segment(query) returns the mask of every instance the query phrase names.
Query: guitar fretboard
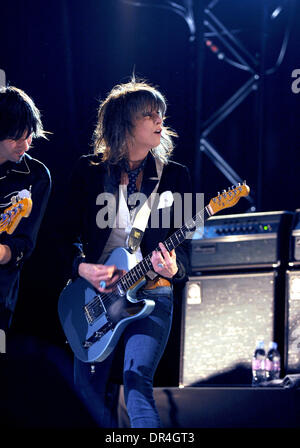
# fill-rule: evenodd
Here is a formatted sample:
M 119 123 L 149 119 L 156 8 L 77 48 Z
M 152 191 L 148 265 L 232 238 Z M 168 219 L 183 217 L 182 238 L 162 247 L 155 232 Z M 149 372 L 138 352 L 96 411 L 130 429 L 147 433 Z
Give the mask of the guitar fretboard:
M 197 227 L 202 224 L 212 215 L 208 212 L 208 207 L 205 208 L 188 221 L 180 228 L 176 231 L 163 243 L 166 248 L 169 252 L 177 247 L 184 242 L 190 232 L 194 232 Z M 151 260 L 152 254 L 153 253 L 149 254 L 133 268 L 121 278 L 118 282 L 123 290 L 126 291 L 136 283 L 143 277 L 151 270 L 153 270 L 153 266 Z M 160 251 L 159 247 L 154 250 Z

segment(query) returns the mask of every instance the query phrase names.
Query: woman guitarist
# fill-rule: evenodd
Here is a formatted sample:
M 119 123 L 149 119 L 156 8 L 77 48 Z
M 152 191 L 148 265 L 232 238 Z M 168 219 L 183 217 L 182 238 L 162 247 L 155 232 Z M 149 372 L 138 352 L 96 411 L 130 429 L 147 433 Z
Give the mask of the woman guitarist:
M 129 247 L 139 260 L 151 252 L 152 269 L 146 277 L 147 282 L 139 292 L 141 298 L 155 299 L 155 309 L 145 318 L 132 322 L 127 326 L 114 351 L 103 361 L 92 365 L 81 361 L 75 357 L 75 381 L 100 427 L 117 427 L 117 415 L 118 395 L 114 380 L 118 362 L 121 358 L 125 399 L 131 427 L 158 428 L 161 424 L 153 396 L 153 377 L 167 343 L 172 322 L 173 302 L 173 282 L 185 281 L 187 277 L 188 261 L 188 240 L 170 253 L 162 243 L 175 231 L 176 221 L 181 221 L 184 193 L 191 193 L 191 183 L 187 168 L 170 160 L 173 150 L 172 139 L 176 134 L 165 126 L 166 101 L 162 94 L 147 83 L 134 81 L 115 86 L 99 107 L 97 124 L 94 133 L 94 153 L 80 158 L 72 173 L 68 198 L 64 239 L 67 251 L 76 250 L 72 255 L 72 278 L 79 276 L 85 279 L 100 293 L 109 293 L 123 272 L 115 265 L 106 265 L 105 262 L 116 247 Z M 139 197 L 149 197 L 154 190 L 160 199 L 153 207 L 145 229 L 137 235 L 131 231 L 135 226 L 135 213 L 138 208 Z M 182 206 L 179 212 L 175 205 L 175 193 L 182 198 Z M 114 219 L 107 218 L 111 211 Z

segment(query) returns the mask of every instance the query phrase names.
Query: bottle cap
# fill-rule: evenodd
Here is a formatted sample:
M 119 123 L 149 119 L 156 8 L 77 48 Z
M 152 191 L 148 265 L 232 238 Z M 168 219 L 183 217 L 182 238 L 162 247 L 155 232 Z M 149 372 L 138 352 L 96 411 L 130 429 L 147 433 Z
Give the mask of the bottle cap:
M 277 343 L 272 341 L 271 343 L 270 341 L 269 348 L 272 349 L 277 349 L 278 345 Z

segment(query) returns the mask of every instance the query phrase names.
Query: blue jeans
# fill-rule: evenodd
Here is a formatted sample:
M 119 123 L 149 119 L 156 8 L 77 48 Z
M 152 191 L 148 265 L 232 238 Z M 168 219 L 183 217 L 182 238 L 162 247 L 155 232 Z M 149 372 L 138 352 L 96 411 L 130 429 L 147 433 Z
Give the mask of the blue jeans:
M 151 314 L 145 318 L 130 323 L 124 330 L 122 337 L 113 353 L 101 363 L 95 363 L 95 372 L 91 373 L 91 365 L 80 361 L 75 358 L 74 367 L 75 384 L 78 388 L 94 418 L 101 427 L 118 427 L 118 418 L 117 414 L 119 386 L 111 380 L 114 374 L 116 353 L 122 349 L 124 395 L 131 426 L 137 428 L 160 428 L 161 424 L 153 396 L 153 378 L 159 362 L 164 351 L 169 335 L 171 327 L 173 310 L 173 293 L 171 287 L 159 287 L 153 290 L 148 290 L 139 292 L 139 298 L 147 298 L 155 300 L 156 304 Z

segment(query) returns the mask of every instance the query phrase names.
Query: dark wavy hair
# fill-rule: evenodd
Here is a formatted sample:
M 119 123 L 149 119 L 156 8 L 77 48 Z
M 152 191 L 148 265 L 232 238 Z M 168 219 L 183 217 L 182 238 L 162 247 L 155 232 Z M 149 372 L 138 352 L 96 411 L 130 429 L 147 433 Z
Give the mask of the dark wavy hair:
M 38 109 L 31 98 L 22 90 L 12 86 L 0 88 L 0 141 L 7 139 L 19 140 L 24 134 L 26 131 L 26 139 L 33 133 L 33 137 L 42 137 L 47 139 L 46 132 L 43 128 L 40 111 Z
M 155 88 L 143 81 L 137 81 L 134 79 L 127 83 L 116 85 L 101 104 L 98 109 L 98 121 L 93 136 L 93 145 L 95 154 L 102 154 L 102 161 L 107 161 L 113 164 L 117 163 L 127 155 L 127 142 L 128 136 L 132 134 L 135 120 L 139 115 L 159 110 L 164 118 L 166 112 L 167 106 L 164 96 Z M 172 138 L 178 135 L 172 130 L 164 126 L 162 126 L 161 141 L 160 146 L 150 149 L 154 156 L 162 160 L 163 163 L 167 163 L 171 155 L 174 148 Z

